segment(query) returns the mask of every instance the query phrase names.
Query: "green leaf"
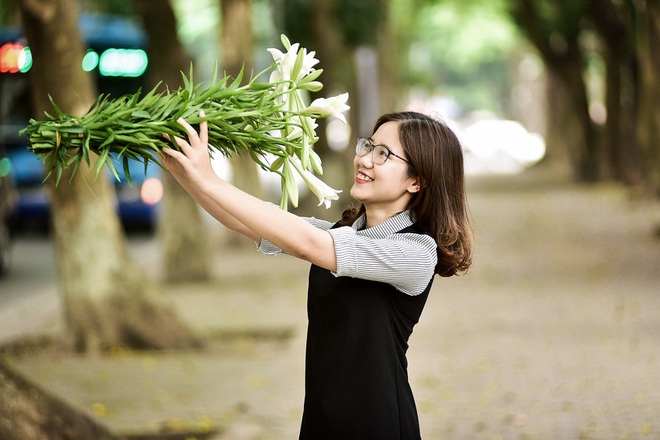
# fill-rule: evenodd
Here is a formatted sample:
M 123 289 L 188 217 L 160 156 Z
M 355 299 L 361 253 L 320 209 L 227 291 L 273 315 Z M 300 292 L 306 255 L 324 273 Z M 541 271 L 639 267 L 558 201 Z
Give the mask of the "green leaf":
M 55 186 L 58 186 L 62 176 L 63 168 L 61 164 L 59 162 L 56 167 L 56 181 Z
M 110 162 L 108 161 L 110 149 L 108 148 L 107 148 L 102 150 L 102 151 L 97 159 L 97 161 L 94 166 L 92 171 L 93 171 L 95 178 L 98 178 L 101 172 L 104 165 L 105 165 Z M 116 174 L 116 169 L 115 172 Z
M 52 105 L 58 116 L 63 116 L 64 114 L 55 103 L 51 95 L 49 93 L 48 95 L 49 101 L 50 101 Z
M 127 181 L 130 186 L 133 186 L 130 174 L 129 159 L 128 157 L 124 156 L 123 155 L 122 160 L 123 168 Z
M 106 163 L 108 170 L 109 168 L 115 178 L 118 182 L 121 182 L 121 179 L 114 165 L 112 160 L 106 160 Z M 98 173 L 97 176 L 98 178 Z
M 318 69 L 311 72 L 303 78 L 300 82 L 300 84 L 307 83 L 314 81 L 323 73 L 323 69 Z
M 147 119 L 151 117 L 150 113 L 148 111 L 144 110 L 139 110 L 131 113 L 131 117 L 132 116 L 136 118 L 143 118 Z
M 245 66 L 243 65 L 237 76 L 235 78 L 233 82 L 229 85 L 228 90 L 228 91 L 232 92 L 238 89 L 243 79 L 244 74 Z

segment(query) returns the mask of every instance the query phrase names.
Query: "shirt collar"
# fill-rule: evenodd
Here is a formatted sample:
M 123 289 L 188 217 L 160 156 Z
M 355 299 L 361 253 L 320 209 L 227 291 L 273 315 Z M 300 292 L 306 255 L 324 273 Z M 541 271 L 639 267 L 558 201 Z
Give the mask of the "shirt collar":
M 395 233 L 412 225 L 415 220 L 415 213 L 409 210 L 406 210 L 392 217 L 381 224 L 368 228 L 363 229 L 366 223 L 366 214 L 362 214 L 352 225 L 353 229 L 361 232 L 373 238 L 387 237 Z

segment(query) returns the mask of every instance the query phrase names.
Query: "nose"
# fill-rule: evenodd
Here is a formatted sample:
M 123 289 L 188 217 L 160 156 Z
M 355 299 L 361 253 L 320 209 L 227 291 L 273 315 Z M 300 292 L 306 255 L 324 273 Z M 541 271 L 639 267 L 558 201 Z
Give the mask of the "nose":
M 372 168 L 374 164 L 373 161 L 373 156 L 372 151 L 369 151 L 368 153 L 363 156 L 360 156 L 356 154 L 355 158 L 355 162 L 359 165 L 365 168 Z

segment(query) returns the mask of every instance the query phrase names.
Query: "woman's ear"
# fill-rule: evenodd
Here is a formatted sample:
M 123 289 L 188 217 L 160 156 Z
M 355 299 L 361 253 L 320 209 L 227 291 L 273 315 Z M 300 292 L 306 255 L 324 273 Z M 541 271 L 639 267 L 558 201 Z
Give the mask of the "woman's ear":
M 406 190 L 410 193 L 415 193 L 419 192 L 421 188 L 421 184 L 420 183 L 419 178 L 416 178 L 409 186 Z

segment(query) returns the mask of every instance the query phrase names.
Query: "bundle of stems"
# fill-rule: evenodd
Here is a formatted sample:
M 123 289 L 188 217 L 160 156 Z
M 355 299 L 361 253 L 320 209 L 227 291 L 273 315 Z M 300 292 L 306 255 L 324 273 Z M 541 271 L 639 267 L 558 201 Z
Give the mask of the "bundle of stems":
M 129 160 L 141 161 L 146 168 L 151 163 L 161 166 L 162 149 L 166 147 L 180 149 L 173 140 L 167 140 L 166 135 L 187 138 L 187 132 L 177 121 L 181 117 L 193 126 L 203 121 L 209 122 L 209 155 L 220 154 L 227 157 L 246 154 L 263 169 L 278 173 L 282 179 L 282 205 L 286 208 L 288 200 L 297 205 L 297 190 L 294 186 L 291 170 L 295 169 L 318 196 L 315 186 L 321 181 L 308 181 L 310 170 L 322 174 L 320 159 L 311 148 L 316 139 L 314 119 L 339 114 L 347 109 L 344 96 L 339 106 L 306 106 L 302 100 L 303 91 L 318 91 L 323 85 L 316 80 L 322 71 L 309 67 L 309 54 L 303 49 L 299 51 L 297 45 L 291 46 L 283 35 L 287 55 L 275 50 L 280 55 L 271 66 L 242 85 L 244 76 L 243 71 L 235 78 L 225 76 L 219 80 L 217 66 L 207 87 L 193 83 L 192 66 L 189 76 L 183 75 L 184 85 L 176 90 L 158 92 L 159 85 L 142 96 L 141 91 L 114 99 L 102 94 L 86 113 L 79 117 L 62 112 L 51 98 L 55 115 L 46 114 L 47 120 L 32 120 L 23 132 L 27 133 L 30 144 L 28 148 L 43 161 L 49 177 L 54 173 L 59 184 L 64 169 L 72 167 L 74 175 L 84 160 L 91 168 L 96 178 L 106 166 L 119 181 L 117 167 L 120 163 L 130 184 Z M 295 56 L 293 71 L 286 74 L 285 57 Z M 258 79 L 266 72 L 275 69 L 279 74 L 266 81 Z M 202 109 L 206 116 L 199 116 Z M 327 197 L 322 200 L 329 204 Z

